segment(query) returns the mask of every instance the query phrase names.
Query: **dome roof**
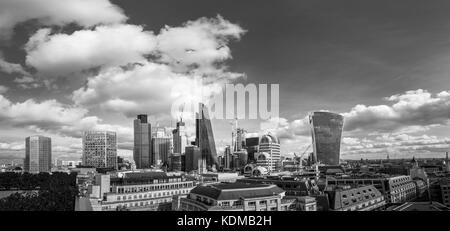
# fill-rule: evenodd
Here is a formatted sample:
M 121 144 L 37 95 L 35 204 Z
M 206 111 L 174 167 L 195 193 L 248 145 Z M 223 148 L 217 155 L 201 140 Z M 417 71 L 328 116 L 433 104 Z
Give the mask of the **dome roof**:
M 261 166 L 257 166 L 257 167 L 253 169 L 252 174 L 253 176 L 257 176 L 266 175 L 268 174 L 268 172 L 267 168 Z
M 263 135 L 260 140 L 260 144 L 263 143 L 278 143 L 279 145 L 279 139 L 278 141 L 277 137 L 272 134 L 265 134 L 267 135 Z
M 270 156 L 268 153 L 264 152 L 258 152 L 260 153 L 256 153 L 255 159 L 258 160 L 265 160 L 271 157 Z

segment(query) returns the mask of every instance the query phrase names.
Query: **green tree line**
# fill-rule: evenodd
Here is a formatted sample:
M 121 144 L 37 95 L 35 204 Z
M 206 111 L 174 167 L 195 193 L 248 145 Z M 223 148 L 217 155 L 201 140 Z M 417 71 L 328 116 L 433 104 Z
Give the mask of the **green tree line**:
M 10 196 L 0 199 L 0 211 L 73 211 L 75 204 L 75 198 L 78 194 L 78 189 L 76 185 L 76 173 L 67 174 L 67 173 L 56 172 L 52 174 L 46 173 L 32 174 L 26 173 L 22 174 L 18 173 L 0 173 L 0 190 L 23 190 L 28 192 L 16 193 L 10 195 Z

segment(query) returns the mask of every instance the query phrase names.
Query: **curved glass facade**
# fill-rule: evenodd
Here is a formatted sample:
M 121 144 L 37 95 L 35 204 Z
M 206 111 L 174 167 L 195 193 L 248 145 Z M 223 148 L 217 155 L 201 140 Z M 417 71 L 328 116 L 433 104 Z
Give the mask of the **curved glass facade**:
M 343 116 L 339 114 L 327 112 L 313 112 L 309 117 L 309 122 L 311 126 L 312 141 L 313 145 L 315 161 L 328 165 L 339 165 L 340 155 L 340 148 L 343 125 Z

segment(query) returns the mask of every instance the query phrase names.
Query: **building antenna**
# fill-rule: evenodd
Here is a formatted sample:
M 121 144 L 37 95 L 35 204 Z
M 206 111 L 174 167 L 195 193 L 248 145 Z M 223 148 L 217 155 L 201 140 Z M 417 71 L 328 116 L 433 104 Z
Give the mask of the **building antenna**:
M 231 150 L 234 150 L 234 134 L 233 121 L 229 121 L 230 125 L 231 125 L 232 137 L 230 151 L 231 153 Z
M 238 148 L 238 119 L 239 118 L 235 117 L 235 133 L 236 135 L 235 142 L 234 146 L 235 144 L 235 151 L 239 151 L 237 150 Z
M 184 109 L 185 107 L 185 103 L 183 103 L 180 116 L 180 122 L 182 122 Z

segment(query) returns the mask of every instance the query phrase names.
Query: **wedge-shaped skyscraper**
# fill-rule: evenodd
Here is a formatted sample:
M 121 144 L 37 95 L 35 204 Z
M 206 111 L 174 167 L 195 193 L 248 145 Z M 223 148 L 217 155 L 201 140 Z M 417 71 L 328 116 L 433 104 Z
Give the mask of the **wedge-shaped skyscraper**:
M 312 141 L 315 161 L 319 162 L 326 165 L 339 165 L 340 155 L 340 148 L 343 125 L 343 116 L 339 114 L 328 112 L 313 112 L 309 117 L 309 122 L 311 126 Z
M 200 149 L 202 158 L 206 160 L 207 167 L 212 167 L 214 166 L 217 170 L 218 164 L 217 159 L 217 155 L 214 138 L 211 122 L 209 115 L 208 110 L 204 104 L 200 103 L 199 106 L 199 113 L 197 113 L 196 124 L 196 144 Z

